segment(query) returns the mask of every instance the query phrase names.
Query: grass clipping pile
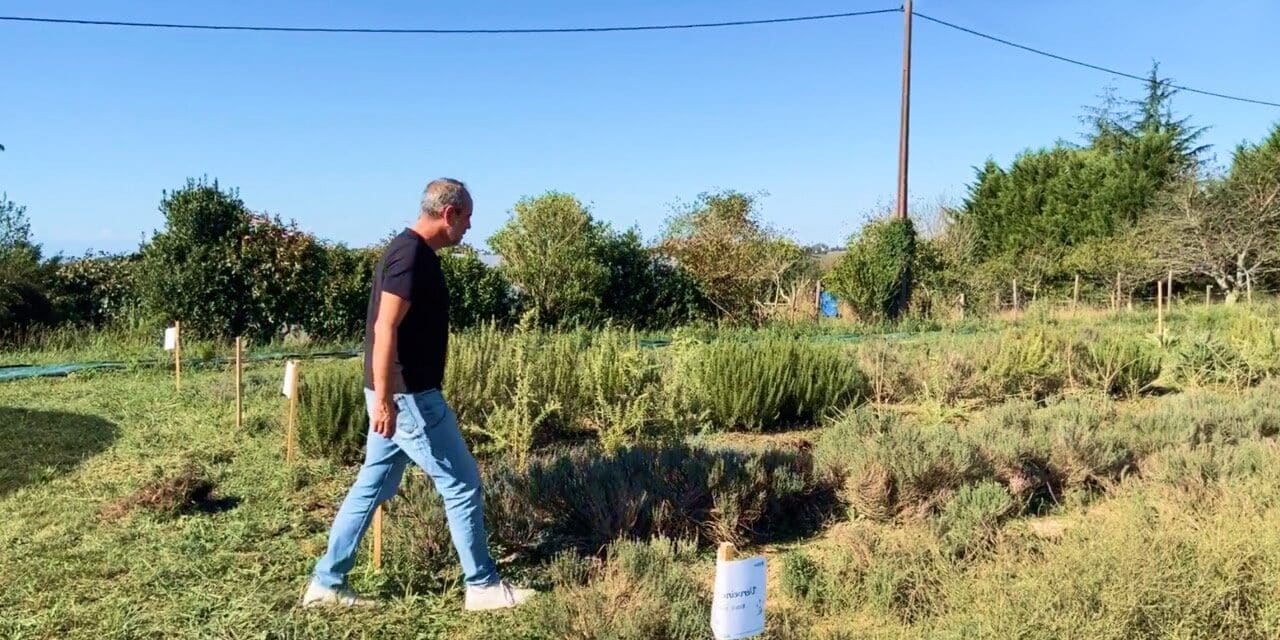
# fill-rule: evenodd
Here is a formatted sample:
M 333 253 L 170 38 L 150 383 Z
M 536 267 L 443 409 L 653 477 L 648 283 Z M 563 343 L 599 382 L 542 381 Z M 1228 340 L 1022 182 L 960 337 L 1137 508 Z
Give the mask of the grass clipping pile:
M 140 509 L 165 517 L 174 517 L 185 514 L 218 512 L 234 506 L 237 501 L 233 498 L 220 498 L 215 495 L 216 484 L 210 477 L 204 466 L 194 461 L 186 461 L 176 473 L 155 479 L 131 494 L 106 504 L 99 513 L 104 522 L 115 522 Z

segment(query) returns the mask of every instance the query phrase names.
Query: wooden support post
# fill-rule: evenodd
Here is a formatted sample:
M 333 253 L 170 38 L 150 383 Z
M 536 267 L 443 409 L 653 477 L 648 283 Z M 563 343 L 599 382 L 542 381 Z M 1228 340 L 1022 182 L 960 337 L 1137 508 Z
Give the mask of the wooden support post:
M 961 292 L 959 297 L 959 301 L 960 319 L 963 321 L 966 315 L 966 300 L 965 293 Z
M 1206 307 L 1211 305 L 1211 291 L 1212 285 L 1206 285 L 1205 292 L 1205 303 Z
M 237 431 L 241 430 L 242 424 L 243 405 L 242 400 L 242 338 L 238 336 L 235 340 L 235 372 L 234 376 L 235 386 L 235 426 Z
M 375 569 L 380 569 L 382 565 L 383 537 L 383 520 L 385 508 L 383 504 L 379 504 L 375 510 L 372 523 L 372 562 Z
M 286 394 L 289 398 L 288 418 L 285 433 L 285 457 L 287 462 L 291 462 L 295 454 L 295 435 L 298 400 L 300 393 L 298 381 L 299 381 L 298 362 L 290 360 L 286 365 Z
M 736 548 L 734 544 L 727 542 L 722 542 L 717 549 L 717 559 L 722 562 L 726 562 L 734 560 L 737 554 Z
M 1013 308 L 1015 312 L 1020 310 L 1020 299 L 1019 294 L 1018 283 L 1015 277 L 1012 282 Z
M 1165 288 L 1165 295 L 1166 311 L 1170 313 L 1172 312 L 1173 293 L 1173 273 L 1171 269 L 1167 275 L 1167 284 Z
M 175 377 L 175 387 L 179 392 L 181 388 L 181 348 L 182 342 L 180 326 L 180 321 L 175 321 L 175 341 L 174 345 Z
M 1165 283 L 1162 281 L 1157 281 L 1157 335 L 1163 338 L 1164 332 L 1164 301 L 1163 299 Z
M 1121 302 L 1122 297 L 1121 286 L 1121 273 L 1117 272 L 1116 276 L 1115 295 L 1115 310 L 1119 310 Z
M 902 92 L 901 101 L 897 200 L 896 204 L 895 219 L 907 220 L 908 198 L 908 170 L 909 122 L 912 32 L 912 0 L 904 0 L 904 41 L 902 79 L 901 88 Z
M 1077 273 L 1074 278 L 1073 298 L 1072 307 L 1073 314 L 1077 311 L 1078 307 L 1080 288 L 1080 277 Z

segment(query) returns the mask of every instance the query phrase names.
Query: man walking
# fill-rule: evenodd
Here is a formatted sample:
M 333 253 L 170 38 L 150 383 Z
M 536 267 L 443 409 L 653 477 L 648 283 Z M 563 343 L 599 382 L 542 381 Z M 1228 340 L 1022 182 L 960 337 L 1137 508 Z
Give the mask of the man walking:
M 302 606 L 325 604 L 364 605 L 373 603 L 357 596 L 346 581 L 362 537 L 378 505 L 395 495 L 407 464 L 411 461 L 427 472 L 444 501 L 451 538 L 459 558 L 466 583 L 465 608 L 472 611 L 517 606 L 534 592 L 515 588 L 500 577 L 489 552 L 483 510 L 479 470 L 462 437 L 454 413 L 441 394 L 447 352 L 449 295 L 436 251 L 460 243 L 469 226 L 474 202 L 463 183 L 446 177 L 429 183 L 424 191 L 418 219 L 390 242 L 374 275 L 367 315 L 364 372 L 365 397 L 371 424 L 364 463 L 332 526 L 327 551 L 319 560 L 302 600 Z

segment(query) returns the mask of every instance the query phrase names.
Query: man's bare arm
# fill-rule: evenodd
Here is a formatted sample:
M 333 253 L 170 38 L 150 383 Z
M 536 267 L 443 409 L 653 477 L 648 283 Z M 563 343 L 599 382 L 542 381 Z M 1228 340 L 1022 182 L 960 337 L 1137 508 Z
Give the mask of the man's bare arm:
M 379 306 L 374 328 L 374 337 L 372 347 L 372 377 L 375 394 L 375 407 L 372 427 L 375 432 L 387 438 L 391 438 L 395 432 L 397 409 L 393 399 L 392 371 L 397 345 L 397 328 L 407 312 L 410 304 L 407 300 L 384 290 L 380 295 Z

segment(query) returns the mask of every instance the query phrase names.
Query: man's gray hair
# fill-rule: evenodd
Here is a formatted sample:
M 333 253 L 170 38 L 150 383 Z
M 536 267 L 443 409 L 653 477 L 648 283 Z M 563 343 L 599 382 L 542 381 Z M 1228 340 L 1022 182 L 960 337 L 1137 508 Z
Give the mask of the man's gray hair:
M 430 182 L 424 190 L 421 201 L 420 210 L 421 215 L 433 217 L 439 217 L 445 207 L 450 205 L 463 210 L 471 201 L 470 195 L 464 183 L 458 180 L 450 178 L 440 178 Z

